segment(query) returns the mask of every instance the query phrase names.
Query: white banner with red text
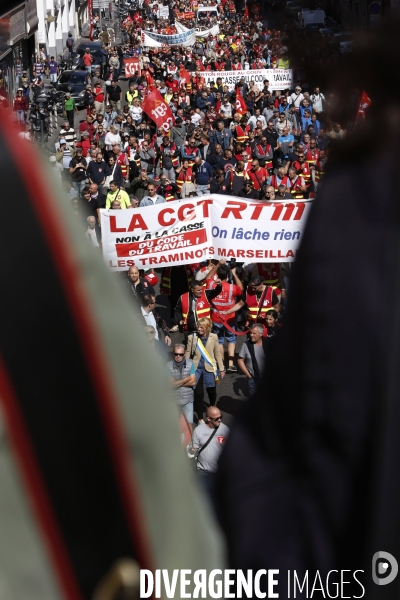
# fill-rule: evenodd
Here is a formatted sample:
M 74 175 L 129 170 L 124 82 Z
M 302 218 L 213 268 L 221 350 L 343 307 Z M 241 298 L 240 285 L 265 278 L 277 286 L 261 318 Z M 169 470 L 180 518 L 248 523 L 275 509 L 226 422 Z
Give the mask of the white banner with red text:
M 136 209 L 114 210 L 101 209 L 102 244 L 104 258 L 112 271 L 126 270 L 133 265 L 144 269 L 195 263 L 209 259 L 234 258 L 240 262 L 291 262 L 295 260 L 312 201 L 283 201 L 269 202 L 243 199 L 231 196 L 212 195 L 174 201 Z
M 269 80 L 269 90 L 272 91 L 288 89 L 292 89 L 293 85 L 293 74 L 292 69 L 259 69 L 257 70 L 216 71 L 209 71 L 197 72 L 196 76 L 204 78 L 205 85 L 209 86 L 211 82 L 215 82 L 217 78 L 222 78 L 222 85 L 226 85 L 230 91 L 234 91 L 239 82 L 243 78 L 246 83 L 253 81 L 261 92 L 264 80 Z

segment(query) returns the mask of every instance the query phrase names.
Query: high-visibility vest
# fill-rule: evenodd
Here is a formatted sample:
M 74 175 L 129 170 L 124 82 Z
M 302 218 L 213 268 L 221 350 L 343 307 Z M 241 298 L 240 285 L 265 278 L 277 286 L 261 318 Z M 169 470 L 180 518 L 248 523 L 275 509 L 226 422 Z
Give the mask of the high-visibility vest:
M 289 177 L 285 176 L 278 182 L 279 177 L 275 174 L 271 176 L 271 180 L 270 185 L 273 186 L 276 192 L 278 191 L 278 187 L 280 184 L 284 184 L 285 186 L 289 188 L 290 186 L 290 182 Z
M 256 191 L 260 191 L 262 183 L 266 181 L 268 177 L 267 173 L 265 169 L 265 168 L 260 167 L 260 168 L 257 172 L 253 170 L 250 170 L 247 172 L 250 178 L 253 183 L 253 186 Z
M 202 293 L 196 304 L 196 320 L 203 318 L 210 317 L 211 313 L 211 306 L 208 300 L 206 294 L 206 290 L 204 286 L 203 288 Z M 190 293 L 188 292 L 181 296 L 182 316 L 184 323 L 184 330 L 186 331 L 187 327 L 188 315 L 190 310 L 189 303 Z
M 123 152 L 118 155 L 116 163 L 117 162 L 121 167 L 122 175 L 125 180 L 127 177 L 128 170 L 128 166 L 125 164 L 126 154 Z
M 299 176 L 295 176 L 297 177 L 293 180 L 289 180 L 290 182 L 290 192 L 292 195 L 294 199 L 303 199 L 304 197 L 304 193 L 301 189 L 302 183 L 303 185 L 302 178 Z
M 183 168 L 177 176 L 175 182 L 178 188 L 178 193 L 180 193 L 182 188 L 183 184 L 188 181 L 191 182 L 192 180 L 192 169 L 190 166 L 185 172 Z
M 248 310 L 247 315 L 248 319 L 252 321 L 262 320 L 266 319 L 267 312 L 273 309 L 274 305 L 272 303 L 273 293 L 277 286 L 267 286 L 266 292 L 264 295 L 264 290 L 259 299 L 257 299 L 257 294 L 248 290 L 246 294 L 246 302 Z M 262 305 L 260 306 L 262 298 L 263 300 Z
M 265 150 L 263 148 L 261 144 L 256 145 L 257 152 L 258 150 L 259 155 L 264 156 L 266 157 L 269 153 L 271 149 L 271 145 L 267 144 Z M 265 159 L 265 169 L 269 169 L 273 167 L 273 163 L 271 159 Z
M 179 158 L 177 157 L 171 156 L 171 160 L 172 162 L 173 168 L 177 168 L 179 165 Z M 176 152 L 176 146 L 174 143 L 168 146 L 169 151 L 170 149 L 171 155 Z M 161 155 L 160 162 L 160 166 L 162 169 L 162 161 L 163 159 L 162 154 L 164 153 L 165 147 L 162 145 L 160 145 L 160 151 Z
M 326 158 L 322 164 L 322 161 L 321 160 L 317 160 L 316 164 L 315 173 L 315 181 L 318 183 L 325 173 L 325 168 Z
M 182 160 L 188 160 L 190 169 L 191 168 L 193 168 L 195 161 L 196 156 L 198 156 L 198 148 L 196 147 L 193 148 L 189 146 L 185 146 L 184 151 L 185 155 L 193 155 L 193 160 L 186 158 L 182 158 Z
M 172 190 L 172 186 L 171 185 L 167 185 L 166 187 L 165 185 L 165 191 L 163 195 L 167 203 L 168 202 L 175 200 L 175 194 Z M 159 187 L 157 190 L 157 193 L 159 193 L 158 191 Z
M 235 306 L 236 302 L 236 298 L 234 294 L 234 289 L 235 285 L 231 284 L 226 281 L 222 281 L 222 290 L 220 294 L 211 301 L 212 318 L 213 322 L 218 322 L 218 318 L 213 315 L 222 311 L 226 311 Z M 231 313 L 228 315 L 224 315 L 225 321 L 232 321 L 235 317 L 235 313 Z M 213 281 L 208 279 L 208 289 L 213 289 Z
M 279 284 L 280 278 L 280 265 L 277 263 L 256 263 L 257 269 L 259 275 L 264 278 L 263 284 L 271 286 L 275 286 Z
M 313 149 L 310 148 L 307 152 L 305 157 L 309 167 L 316 164 L 316 163 L 319 159 L 320 155 L 320 152 L 318 148 Z
M 127 91 L 126 96 L 127 101 L 129 105 L 129 107 L 132 103 L 134 98 L 138 97 L 138 90 L 136 90 L 132 93 L 129 92 L 131 91 Z
M 309 164 L 304 164 L 302 168 L 302 170 L 301 174 L 304 180 L 306 186 L 309 187 L 311 183 L 311 171 L 308 165 Z
M 237 125 L 235 129 L 236 137 L 236 142 L 239 143 L 244 143 L 247 141 L 248 137 L 247 133 L 250 129 L 249 125 L 246 125 L 244 129 L 239 125 Z
M 171 272 L 172 266 L 168 267 L 165 267 L 163 271 L 160 288 L 161 293 L 166 295 L 170 295 L 171 291 Z M 188 281 L 188 285 L 189 289 L 194 274 L 200 263 L 195 263 L 191 265 L 184 265 Z

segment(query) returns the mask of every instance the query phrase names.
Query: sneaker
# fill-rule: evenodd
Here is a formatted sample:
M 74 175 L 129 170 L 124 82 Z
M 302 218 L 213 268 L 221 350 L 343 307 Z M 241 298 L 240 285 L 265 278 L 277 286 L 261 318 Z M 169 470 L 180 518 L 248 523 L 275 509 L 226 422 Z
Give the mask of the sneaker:
M 237 368 L 233 365 L 229 365 L 226 371 L 226 373 L 237 373 Z

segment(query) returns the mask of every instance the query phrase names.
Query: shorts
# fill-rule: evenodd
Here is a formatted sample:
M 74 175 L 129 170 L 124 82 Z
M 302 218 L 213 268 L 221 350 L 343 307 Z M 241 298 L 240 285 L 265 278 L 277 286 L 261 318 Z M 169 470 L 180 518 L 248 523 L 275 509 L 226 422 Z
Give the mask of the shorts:
M 236 343 L 236 335 L 228 330 L 223 324 L 217 323 L 213 323 L 212 329 L 212 333 L 218 334 L 218 340 L 219 344 L 223 344 L 225 339 L 229 343 Z M 234 321 L 232 323 L 228 323 L 233 330 L 236 330 L 236 325 Z
M 189 423 L 193 423 L 194 419 L 194 408 L 193 401 L 184 405 L 180 405 L 181 410 L 184 415 Z

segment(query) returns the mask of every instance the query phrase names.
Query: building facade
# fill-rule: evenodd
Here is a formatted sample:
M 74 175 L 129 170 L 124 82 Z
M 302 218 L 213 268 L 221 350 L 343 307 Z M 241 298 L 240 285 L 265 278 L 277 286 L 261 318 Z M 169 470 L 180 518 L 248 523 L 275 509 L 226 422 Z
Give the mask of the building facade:
M 0 95 L 12 103 L 17 88 L 21 85 L 23 71 L 30 72 L 35 60 L 35 34 L 37 30 L 39 21 L 36 8 L 36 0 L 17 1 L 13 0 L 3 0 L 0 4 Z
M 78 35 L 76 24 L 76 19 L 75 0 L 36 0 L 37 4 L 37 11 L 39 22 L 37 34 L 37 41 L 38 47 L 43 48 L 46 56 L 52 56 L 57 57 L 64 52 L 66 45 L 66 40 L 70 31 L 74 38 Z

